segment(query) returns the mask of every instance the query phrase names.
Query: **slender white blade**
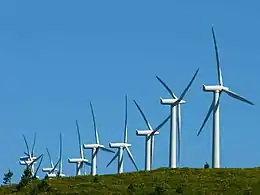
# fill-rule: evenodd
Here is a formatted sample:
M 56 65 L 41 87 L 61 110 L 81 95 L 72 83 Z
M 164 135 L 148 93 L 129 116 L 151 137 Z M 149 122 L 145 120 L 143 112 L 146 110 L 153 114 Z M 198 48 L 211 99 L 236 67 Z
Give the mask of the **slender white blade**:
M 147 119 L 144 114 L 144 113 L 141 109 L 140 107 L 135 100 L 133 100 L 135 104 L 142 116 L 149 130 L 153 130 Z
M 234 98 L 249 104 L 252 105 L 253 105 L 255 104 L 245 98 L 235 93 L 230 90 L 222 90 L 225 92 L 230 96 Z
M 49 152 L 48 148 L 46 148 L 49 159 L 51 167 L 52 168 L 54 167 L 53 160 L 52 162 L 51 156 Z
M 41 158 L 39 163 L 34 174 L 34 177 L 38 176 L 37 175 L 37 173 L 41 165 L 43 158 L 43 154 L 39 157 Z
M 177 132 L 178 146 L 178 162 L 180 162 L 180 137 L 181 123 L 181 106 L 179 103 L 177 106 L 177 113 L 178 111 L 177 118 Z
M 193 76 L 191 80 L 183 92 L 178 100 L 177 102 L 176 100 L 176 104 L 180 102 L 184 97 L 188 91 L 195 79 L 199 71 L 199 68 L 198 68 Z
M 90 106 L 92 115 L 93 123 L 95 134 L 96 144 L 99 144 L 99 140 L 98 131 L 96 125 L 95 117 L 93 107 L 91 102 L 90 101 Z
M 113 161 L 117 158 L 119 154 L 119 149 L 118 151 L 107 165 L 106 167 L 110 166 L 110 163 L 111 165 Z
M 82 162 L 89 166 L 93 166 L 92 165 L 91 163 L 87 161 L 84 161 Z M 86 167 L 85 168 L 86 170 Z
M 81 142 L 80 130 L 79 129 L 78 121 L 76 119 L 76 123 L 78 138 L 80 153 L 80 157 L 83 158 L 84 158 L 84 156 Z
M 60 163 L 61 159 L 59 159 L 53 168 L 53 169 L 48 172 L 49 174 L 53 172 L 57 167 Z
M 29 148 L 28 143 L 24 134 L 21 136 L 23 136 L 25 144 L 27 149 L 27 153 L 30 155 L 28 155 L 31 159 L 31 157 L 30 153 L 31 155 Z
M 138 168 L 133 156 L 131 153 L 129 148 L 127 147 L 125 147 L 128 155 L 135 167 L 138 172 Z
M 125 117 L 124 132 L 124 143 L 127 143 L 127 116 L 128 118 L 127 114 L 128 116 L 127 102 L 127 95 L 125 95 Z
M 177 99 L 177 97 L 172 91 L 166 84 L 167 83 L 163 82 L 161 78 L 157 76 L 156 77 L 157 79 L 165 88 L 173 98 L 173 99 Z
M 60 132 L 60 155 L 59 160 L 60 158 L 59 169 L 59 173 L 62 173 L 62 135 Z
M 107 152 L 114 153 L 116 152 L 112 150 L 104 147 L 99 147 L 99 149 L 100 149 Z
M 171 117 L 171 113 L 164 121 L 155 128 L 151 134 L 149 134 L 148 139 L 150 135 L 151 137 L 153 135 L 162 128 Z
M 206 116 L 202 124 L 200 129 L 197 134 L 198 137 L 199 135 L 200 134 L 208 119 L 210 115 L 213 111 L 214 110 L 218 107 L 220 98 L 219 96 L 218 100 L 217 105 L 216 103 L 216 107 L 215 104 L 214 100 L 213 100 Z M 220 95 L 222 93 L 218 94 Z
M 212 32 L 214 44 L 215 50 L 216 59 L 217 63 L 218 79 L 219 85 L 223 86 L 221 85 L 223 85 L 223 81 L 221 71 L 219 60 L 218 49 L 216 41 L 216 39 L 213 24 L 212 26 Z
M 36 141 L 36 131 L 34 134 L 34 139 L 31 152 L 31 155 L 33 158 L 34 154 L 34 149 Z

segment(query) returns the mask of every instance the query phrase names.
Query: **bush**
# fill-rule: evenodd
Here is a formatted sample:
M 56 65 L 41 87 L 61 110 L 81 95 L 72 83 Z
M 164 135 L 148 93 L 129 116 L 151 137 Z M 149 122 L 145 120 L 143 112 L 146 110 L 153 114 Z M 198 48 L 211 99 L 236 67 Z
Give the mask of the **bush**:
M 207 168 L 209 168 L 209 164 L 206 162 L 204 165 L 205 170 Z
M 13 175 L 13 172 L 11 172 L 10 168 L 7 173 L 4 174 L 3 183 L 6 185 L 10 185 L 11 184 L 11 180 Z

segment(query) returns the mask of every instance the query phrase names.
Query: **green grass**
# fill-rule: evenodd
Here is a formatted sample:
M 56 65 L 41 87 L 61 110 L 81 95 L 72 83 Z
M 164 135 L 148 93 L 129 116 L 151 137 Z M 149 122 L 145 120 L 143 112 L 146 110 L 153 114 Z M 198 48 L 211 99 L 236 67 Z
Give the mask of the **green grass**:
M 43 192 L 50 192 L 47 194 L 87 194 L 91 195 L 108 194 L 134 194 L 141 195 L 146 194 L 161 195 L 168 194 L 172 195 L 177 194 L 184 194 L 191 195 L 195 194 L 199 195 L 208 194 L 226 194 L 234 195 L 239 194 L 243 195 L 252 194 L 260 195 L 260 168 L 234 169 L 193 169 L 189 168 L 171 169 L 160 168 L 156 170 L 148 172 L 144 171 L 128 173 L 124 173 L 119 175 L 82 176 L 75 177 L 48 179 L 50 180 L 40 180 L 31 182 L 28 186 L 24 187 L 17 191 L 16 184 L 9 186 L 10 187 L 4 186 L 0 187 L 0 194 L 43 194 Z

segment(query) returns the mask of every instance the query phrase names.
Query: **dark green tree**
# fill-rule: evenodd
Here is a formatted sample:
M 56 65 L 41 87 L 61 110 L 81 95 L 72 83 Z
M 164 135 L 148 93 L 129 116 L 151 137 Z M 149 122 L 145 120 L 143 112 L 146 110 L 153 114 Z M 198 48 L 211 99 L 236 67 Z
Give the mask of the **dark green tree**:
M 11 180 L 13 175 L 13 172 L 9 169 L 7 173 L 4 174 L 3 183 L 7 185 L 11 184 Z
M 209 168 L 209 164 L 207 162 L 204 164 L 204 168 Z

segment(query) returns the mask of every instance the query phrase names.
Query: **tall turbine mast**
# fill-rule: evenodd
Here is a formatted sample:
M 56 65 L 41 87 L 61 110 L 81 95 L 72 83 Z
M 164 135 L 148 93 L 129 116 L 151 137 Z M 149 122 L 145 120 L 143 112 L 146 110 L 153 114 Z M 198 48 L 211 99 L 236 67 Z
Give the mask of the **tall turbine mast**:
M 92 150 L 91 167 L 91 175 L 96 175 L 97 163 L 97 153 L 101 150 L 112 153 L 116 153 L 114 151 L 107 148 L 105 148 L 105 146 L 101 144 L 100 145 L 99 139 L 98 132 L 96 124 L 94 112 L 93 107 L 91 101 L 90 103 L 90 107 L 92 115 L 94 131 L 95 133 L 95 139 L 96 143 L 94 144 L 83 144 L 83 148 L 86 149 L 90 149 Z
M 112 148 L 117 148 L 118 150 L 118 151 L 107 165 L 107 168 L 117 157 L 118 159 L 118 173 L 122 173 L 123 171 L 123 153 L 125 149 L 131 161 L 135 167 L 138 172 L 138 168 L 135 161 L 133 156 L 131 152 L 130 151 L 129 147 L 131 147 L 131 144 L 128 143 L 127 136 L 127 95 L 125 95 L 125 115 L 124 132 L 124 139 L 123 143 L 109 143 L 109 147 Z
M 148 129 L 149 130 L 136 130 L 136 135 L 139 136 L 145 136 L 146 141 L 145 144 L 145 170 L 149 171 L 150 169 L 151 171 L 153 157 L 154 149 L 154 136 L 160 133 L 157 131 L 169 120 L 170 116 L 169 116 L 160 124 L 155 128 L 153 129 L 149 122 L 148 121 L 142 110 L 136 101 L 134 99 L 134 102 L 144 121 L 145 122 Z
M 171 115 L 170 113 L 171 118 L 170 129 L 170 141 L 169 160 L 169 167 L 172 168 L 176 168 L 177 166 L 176 156 L 178 155 L 178 161 L 180 161 L 180 138 L 181 118 L 181 104 L 186 103 L 183 99 L 186 94 L 191 86 L 196 77 L 198 73 L 199 69 L 197 69 L 194 75 L 189 83 L 181 95 L 179 99 L 166 84 L 166 83 L 162 81 L 162 79 L 157 76 L 156 77 L 158 80 L 164 87 L 172 97 L 171 99 L 164 99 L 160 98 L 160 100 L 161 104 L 166 105 L 170 105 L 171 109 Z M 178 111 L 176 116 L 176 106 Z M 177 131 L 176 128 L 176 119 L 177 121 Z M 176 138 L 178 138 L 178 140 L 176 144 L 176 142 Z M 177 154 L 177 149 L 178 148 L 178 152 Z M 177 147 L 177 143 L 178 143 L 178 147 Z
M 216 60 L 217 64 L 218 80 L 218 85 L 209 86 L 203 85 L 203 91 L 206 92 L 213 92 L 213 100 L 208 112 L 199 130 L 197 135 L 199 135 L 200 134 L 208 119 L 211 113 L 213 113 L 213 133 L 212 152 L 212 168 L 220 168 L 220 138 L 219 117 L 219 99 L 222 92 L 226 93 L 228 95 L 233 98 L 237 99 L 251 105 L 255 105 L 252 102 L 237 94 L 233 92 L 223 85 L 223 79 L 222 77 L 220 65 L 218 51 L 215 34 L 213 26 L 212 27 L 212 33 L 215 50 Z

